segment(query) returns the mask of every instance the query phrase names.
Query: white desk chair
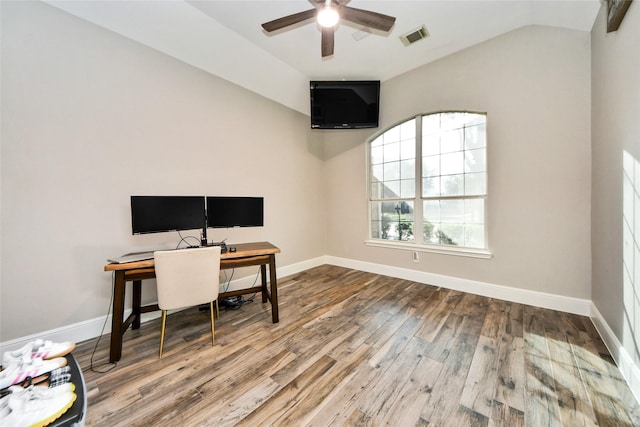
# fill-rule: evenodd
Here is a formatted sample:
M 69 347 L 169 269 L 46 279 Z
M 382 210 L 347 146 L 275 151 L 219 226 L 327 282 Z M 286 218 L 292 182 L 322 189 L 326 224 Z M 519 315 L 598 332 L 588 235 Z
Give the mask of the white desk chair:
M 171 250 L 154 252 L 156 281 L 157 281 L 158 304 L 162 312 L 161 338 L 158 358 L 162 357 L 164 341 L 167 310 L 175 309 L 209 303 L 212 339 L 212 346 L 215 342 L 215 332 L 213 302 L 216 301 L 216 309 L 219 290 L 220 253 L 220 247 Z

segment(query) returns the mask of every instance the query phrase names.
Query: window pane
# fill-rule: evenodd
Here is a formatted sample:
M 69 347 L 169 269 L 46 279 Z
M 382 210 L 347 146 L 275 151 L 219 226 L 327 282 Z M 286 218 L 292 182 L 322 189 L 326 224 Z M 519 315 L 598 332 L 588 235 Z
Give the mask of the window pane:
M 484 149 L 476 149 L 472 150 L 468 150 L 464 152 L 465 172 L 482 172 L 486 171 L 486 158 Z
M 403 140 L 415 140 L 416 132 L 416 124 L 415 119 L 413 119 L 403 123 L 399 126 L 400 130 L 400 138 Z
M 400 163 L 398 162 L 393 162 L 389 163 L 385 163 L 383 168 L 384 170 L 384 181 L 395 180 L 401 179 L 400 178 Z
M 427 135 L 423 136 L 422 143 L 422 155 L 434 155 L 440 153 L 440 137 L 438 133 L 434 135 Z
M 394 209 L 397 220 L 395 223 L 395 239 L 397 240 L 408 241 L 413 240 L 413 201 L 403 201 L 395 204 Z
M 424 221 L 429 221 L 435 223 L 440 223 L 440 200 L 427 200 L 429 201 L 424 201 L 423 205 L 423 209 Z
M 446 153 L 455 151 L 459 151 L 463 149 L 463 144 L 464 134 L 463 129 L 457 129 L 449 131 L 443 133 L 441 139 L 441 147 L 440 149 L 442 153 Z
M 373 147 L 372 146 L 370 156 L 371 154 L 371 164 L 381 164 L 383 161 L 383 148 L 384 147 L 381 146 L 377 147 Z
M 371 228 L 372 237 L 387 240 L 397 240 L 408 241 L 413 240 L 413 201 L 395 201 L 393 202 L 371 202 L 371 215 L 372 221 Z
M 440 155 L 436 156 L 429 156 L 423 158 L 422 167 L 422 177 L 436 176 L 440 175 Z
M 425 243 L 452 245 L 481 248 L 485 247 L 484 232 L 484 199 L 461 199 L 457 200 L 429 200 L 423 202 L 423 237 Z
M 384 176 L 383 173 L 383 165 L 379 164 L 377 165 L 372 165 L 371 168 L 371 180 L 374 182 L 382 181 Z
M 457 152 L 440 155 L 441 165 L 441 175 L 462 174 L 464 171 L 464 156 L 462 151 Z
M 464 194 L 469 195 L 482 195 L 486 194 L 486 175 L 483 171 L 482 173 L 473 173 L 465 175 L 465 183 Z
M 455 200 L 443 200 L 440 202 L 441 210 L 441 223 L 464 223 L 464 200 L 457 199 Z
M 399 198 L 400 194 L 400 181 L 398 180 L 396 181 L 385 181 L 384 188 L 384 198 Z
M 422 179 L 422 185 L 423 197 L 433 197 L 440 196 L 440 177 L 431 177 Z
M 464 245 L 464 226 L 461 224 L 447 224 L 443 223 L 440 228 L 440 232 L 438 236 L 440 244 L 451 245 Z
M 439 244 L 439 240 L 437 235 L 438 229 L 438 224 L 426 221 L 423 224 L 423 238 L 425 243 L 435 244 Z
M 414 159 L 415 157 L 415 139 L 409 139 L 401 141 L 400 145 L 400 149 L 401 153 L 400 155 L 401 159 L 405 160 L 406 159 Z
M 465 224 L 484 224 L 484 199 L 466 199 L 464 203 L 465 205 Z
M 469 247 L 481 248 L 486 247 L 485 243 L 484 234 L 484 225 L 471 225 L 467 224 L 465 227 L 465 233 L 464 240 L 465 238 L 464 246 Z
M 451 112 L 447 113 L 440 113 L 441 130 L 448 130 L 457 129 L 463 127 L 465 123 L 469 120 L 468 114 L 460 112 Z
M 385 144 L 384 147 L 384 162 L 387 162 L 396 161 L 400 159 L 400 146 L 399 142 L 395 142 L 397 143 Z
M 438 200 L 423 201 L 423 238 L 425 243 L 438 243 L 437 238 L 437 227 L 440 222 L 440 201 Z
M 486 116 L 485 114 L 473 113 L 465 113 L 466 118 L 465 119 L 465 125 L 466 127 L 470 127 L 476 125 L 480 125 L 484 126 L 484 125 L 486 121 Z
M 414 198 L 415 196 L 415 179 L 403 180 L 405 179 L 401 180 L 401 190 L 400 197 L 403 198 Z
M 390 129 L 386 131 L 383 135 L 384 144 L 388 144 L 401 141 L 400 140 L 400 126 L 396 126 L 396 127 Z
M 378 182 L 372 182 L 370 183 L 371 189 L 371 199 L 379 199 L 383 197 L 384 186 L 382 183 Z
M 422 130 L 423 136 L 429 135 L 440 132 L 440 114 L 429 114 L 431 115 L 426 115 L 422 117 Z
M 486 146 L 486 125 L 484 123 L 465 128 L 465 149 L 481 148 Z M 480 115 L 483 119 L 485 117 Z
M 464 175 L 460 174 L 461 175 L 449 175 L 441 177 L 441 196 L 459 196 L 464 194 Z
M 380 221 L 372 221 L 371 226 L 371 237 L 375 239 L 382 239 L 382 222 Z
M 415 180 L 415 160 L 413 159 L 409 159 L 411 160 L 407 160 L 401 161 L 400 166 L 400 170 L 401 178 L 404 179 L 410 179 Z
M 371 219 L 374 221 L 379 221 L 382 219 L 381 204 L 380 202 L 373 202 L 369 205 L 371 206 L 370 213 Z

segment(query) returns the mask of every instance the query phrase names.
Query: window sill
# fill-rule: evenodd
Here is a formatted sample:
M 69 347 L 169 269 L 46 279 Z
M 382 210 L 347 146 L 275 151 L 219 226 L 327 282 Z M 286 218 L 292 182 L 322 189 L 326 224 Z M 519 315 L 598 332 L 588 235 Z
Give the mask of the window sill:
M 488 250 L 450 246 L 422 245 L 413 243 L 381 240 L 366 240 L 364 245 L 375 247 L 412 251 L 450 255 L 484 259 L 492 259 L 492 253 Z

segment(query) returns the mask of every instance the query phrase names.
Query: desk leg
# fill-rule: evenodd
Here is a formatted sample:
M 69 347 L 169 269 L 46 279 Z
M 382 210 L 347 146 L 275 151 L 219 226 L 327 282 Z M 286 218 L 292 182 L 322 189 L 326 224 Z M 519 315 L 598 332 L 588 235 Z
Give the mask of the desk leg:
M 269 257 L 269 263 L 270 281 L 271 293 L 272 315 L 272 323 L 279 323 L 279 312 L 278 305 L 277 286 L 276 271 L 275 258 L 275 254 L 271 254 Z
M 141 321 L 141 286 L 142 280 L 134 280 L 133 283 L 132 306 L 132 311 L 134 318 L 132 324 L 132 329 L 139 329 Z
M 125 275 L 124 271 L 115 271 L 114 291 L 112 315 L 111 342 L 110 347 L 110 357 L 109 361 L 113 363 L 121 359 L 124 310 L 125 288 Z
M 263 264 L 260 266 L 261 270 L 261 279 L 262 293 L 261 291 L 262 298 L 262 302 L 263 304 L 267 302 L 268 296 L 267 283 L 266 268 L 266 264 Z

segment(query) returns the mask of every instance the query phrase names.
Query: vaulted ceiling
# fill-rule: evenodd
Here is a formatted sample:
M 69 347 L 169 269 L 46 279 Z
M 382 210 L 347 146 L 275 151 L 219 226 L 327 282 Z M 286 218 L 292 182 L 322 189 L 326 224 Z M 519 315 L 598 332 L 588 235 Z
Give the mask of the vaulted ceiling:
M 373 11 L 396 17 L 395 25 L 387 34 L 342 21 L 335 31 L 335 50 L 332 56 L 322 59 L 320 51 L 321 31 L 313 19 L 273 33 L 266 33 L 260 25 L 264 22 L 313 8 L 311 0 L 186 0 L 161 1 L 149 0 L 124 1 L 52 0 L 47 3 L 241 86 L 308 115 L 308 80 L 374 79 L 384 81 L 415 68 L 502 34 L 529 25 L 553 26 L 582 31 L 590 31 L 600 7 L 600 0 L 351 0 L 348 6 Z M 400 37 L 416 29 L 423 25 L 430 36 L 407 47 L 401 42 Z

